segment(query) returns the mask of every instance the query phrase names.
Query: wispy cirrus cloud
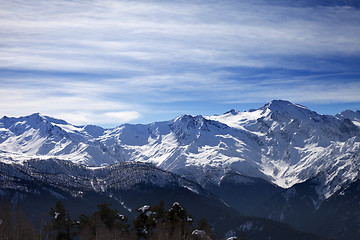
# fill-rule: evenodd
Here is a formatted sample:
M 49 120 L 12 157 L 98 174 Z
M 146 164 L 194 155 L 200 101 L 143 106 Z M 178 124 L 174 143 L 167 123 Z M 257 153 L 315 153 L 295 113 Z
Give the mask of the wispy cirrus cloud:
M 115 101 L 111 99 L 106 99 L 106 95 L 115 92 L 108 87 L 97 83 L 61 82 L 58 78 L 57 81 L 51 81 L 51 84 L 37 80 L 33 80 L 26 83 L 22 83 L 18 82 L 5 85 L 0 89 L 0 111 L 6 115 L 14 116 L 23 115 L 27 115 L 36 112 L 40 112 L 46 115 L 64 119 L 74 124 L 80 125 L 91 124 L 109 124 L 112 126 L 138 119 L 142 115 L 136 111 L 138 105 L 127 102 Z
M 169 115 L 190 109 L 192 104 L 207 110 L 215 105 L 265 101 L 282 98 L 300 102 L 360 102 L 356 93 L 359 89 L 360 39 L 360 12 L 356 4 L 340 5 L 332 0 L 324 6 L 315 1 L 273 1 L 179 1 L 175 2 L 157 1 L 79 1 L 41 1 L 32 2 L 19 0 L 15 1 L 0 1 L 0 43 L 0 112 L 9 115 L 17 115 L 32 112 L 40 112 L 63 117 L 75 123 L 118 124 L 127 121 L 156 120 L 156 112 Z
M 247 2 L 230 5 L 231 2 L 217 3 L 202 2 L 198 3 L 186 2 L 175 4 L 154 1 L 135 3 L 124 1 L 94 1 L 90 3 L 79 1 L 60 1 L 54 2 L 40 1 L 36 4 L 15 1 L 5 4 L 6 17 L 1 20 L 1 27 L 9 34 L 5 34 L 2 52 L 8 55 L 6 63 L 11 64 L 11 57 L 24 57 L 22 62 L 19 58 L 13 58 L 13 66 L 22 66 L 21 62 L 28 65 L 41 63 L 40 67 L 47 69 L 59 69 L 63 60 L 63 70 L 78 70 L 104 69 L 113 71 L 122 70 L 122 66 L 128 68 L 132 66 L 142 70 L 163 64 L 175 68 L 172 64 L 184 62 L 218 66 L 248 66 L 279 67 L 275 64 L 282 64 L 281 57 L 297 55 L 304 56 L 333 55 L 337 54 L 358 55 L 360 51 L 358 44 L 360 18 L 357 9 L 346 7 L 299 8 L 273 5 L 257 5 Z M 298 63 L 288 67 L 310 68 L 309 63 L 303 62 L 301 67 Z M 274 62 L 266 58 L 275 55 Z

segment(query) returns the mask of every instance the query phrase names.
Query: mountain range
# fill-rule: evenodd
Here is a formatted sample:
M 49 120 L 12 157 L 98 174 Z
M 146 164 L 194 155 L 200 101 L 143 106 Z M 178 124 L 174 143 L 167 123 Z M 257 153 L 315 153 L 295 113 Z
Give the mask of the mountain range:
M 35 162 L 62 161 L 92 169 L 97 172 L 122 164 L 149 164 L 157 169 L 178 177 L 177 184 L 207 196 L 215 195 L 229 206 L 243 214 L 267 218 L 288 223 L 298 229 L 313 232 L 338 239 L 358 239 L 360 232 L 351 227 L 350 220 L 360 223 L 359 211 L 359 203 L 346 196 L 358 196 L 359 190 L 360 136 L 360 111 L 352 111 L 348 110 L 334 116 L 318 114 L 301 105 L 282 100 L 273 100 L 260 108 L 241 112 L 232 110 L 221 115 L 209 116 L 198 116 L 182 115 L 172 120 L 147 124 L 126 124 L 108 130 L 94 125 L 76 126 L 61 120 L 38 114 L 22 117 L 4 117 L 0 119 L 0 160 L 4 166 L 27 166 L 30 159 Z M 103 188 L 106 192 L 110 179 L 98 181 L 91 186 L 91 176 L 86 180 L 80 177 L 81 181 L 76 181 L 71 184 L 79 184 L 85 189 Z M 345 209 L 351 209 L 346 218 L 337 217 Z M 2 181 L 6 182 L 12 175 L 3 171 Z M 333 227 L 335 223 L 346 228 L 335 231 Z M 51 168 L 41 170 L 43 174 L 54 170 Z M 163 186 L 151 177 L 152 184 Z M 318 223 L 310 224 L 309 219 L 317 219 Z M 319 221 L 334 218 L 333 221 Z M 114 179 L 119 175 L 113 174 Z

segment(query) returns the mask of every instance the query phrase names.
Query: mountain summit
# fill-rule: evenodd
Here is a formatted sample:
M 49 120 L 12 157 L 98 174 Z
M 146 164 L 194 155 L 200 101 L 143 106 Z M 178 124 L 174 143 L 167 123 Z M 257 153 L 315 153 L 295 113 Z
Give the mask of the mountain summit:
M 358 177 L 360 158 L 360 130 L 358 125 L 359 113 L 347 111 L 335 116 L 318 114 L 301 105 L 281 100 L 274 100 L 257 109 L 241 112 L 233 110 L 218 116 L 198 116 L 184 115 L 172 120 L 147 124 L 125 124 L 115 128 L 106 130 L 96 126 L 75 126 L 64 121 L 36 114 L 25 117 L 14 118 L 4 117 L 0 120 L 0 154 L 2 161 L 17 162 L 31 158 L 57 158 L 91 166 L 100 166 L 129 161 L 150 162 L 161 168 L 184 176 L 204 185 L 210 182 L 216 184 L 230 171 L 250 177 L 261 178 L 279 186 L 287 188 L 315 177 L 322 176 L 318 191 L 321 196 L 327 198 L 347 183 L 355 181 Z

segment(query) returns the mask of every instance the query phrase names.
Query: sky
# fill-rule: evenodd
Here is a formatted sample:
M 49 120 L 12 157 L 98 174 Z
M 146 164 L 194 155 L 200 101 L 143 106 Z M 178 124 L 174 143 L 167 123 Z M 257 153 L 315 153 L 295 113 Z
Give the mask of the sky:
M 260 107 L 274 99 L 281 99 L 304 105 L 321 114 L 335 114 L 347 109 L 360 110 L 360 2 L 356 0 L 245 0 L 241 1 L 185 0 L 172 1 L 158 0 L 135 1 L 125 0 L 51 0 L 0 0 L 0 116 L 23 116 L 38 112 L 44 115 L 60 118 L 77 125 L 93 124 L 105 127 L 114 127 L 126 123 L 146 123 L 169 120 L 183 114 L 200 115 L 221 114 L 231 109 L 242 111 Z

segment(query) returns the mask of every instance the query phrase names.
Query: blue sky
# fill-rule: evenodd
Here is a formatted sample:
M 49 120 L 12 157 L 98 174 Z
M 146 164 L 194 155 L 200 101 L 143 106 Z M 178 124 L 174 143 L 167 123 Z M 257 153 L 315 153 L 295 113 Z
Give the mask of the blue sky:
M 347 109 L 356 110 L 360 108 L 360 1 L 343 0 L 313 1 L 308 0 L 290 1 L 285 0 L 205 1 L 129 1 L 99 0 L 90 1 L 0 0 L 0 114 L 10 116 L 27 115 L 36 112 L 63 119 L 77 125 L 90 124 L 112 127 L 125 123 L 149 123 L 155 121 L 168 120 L 182 114 L 203 115 L 221 114 L 233 108 L 241 111 L 259 107 L 274 99 L 284 99 L 304 105 L 322 114 L 334 114 Z

